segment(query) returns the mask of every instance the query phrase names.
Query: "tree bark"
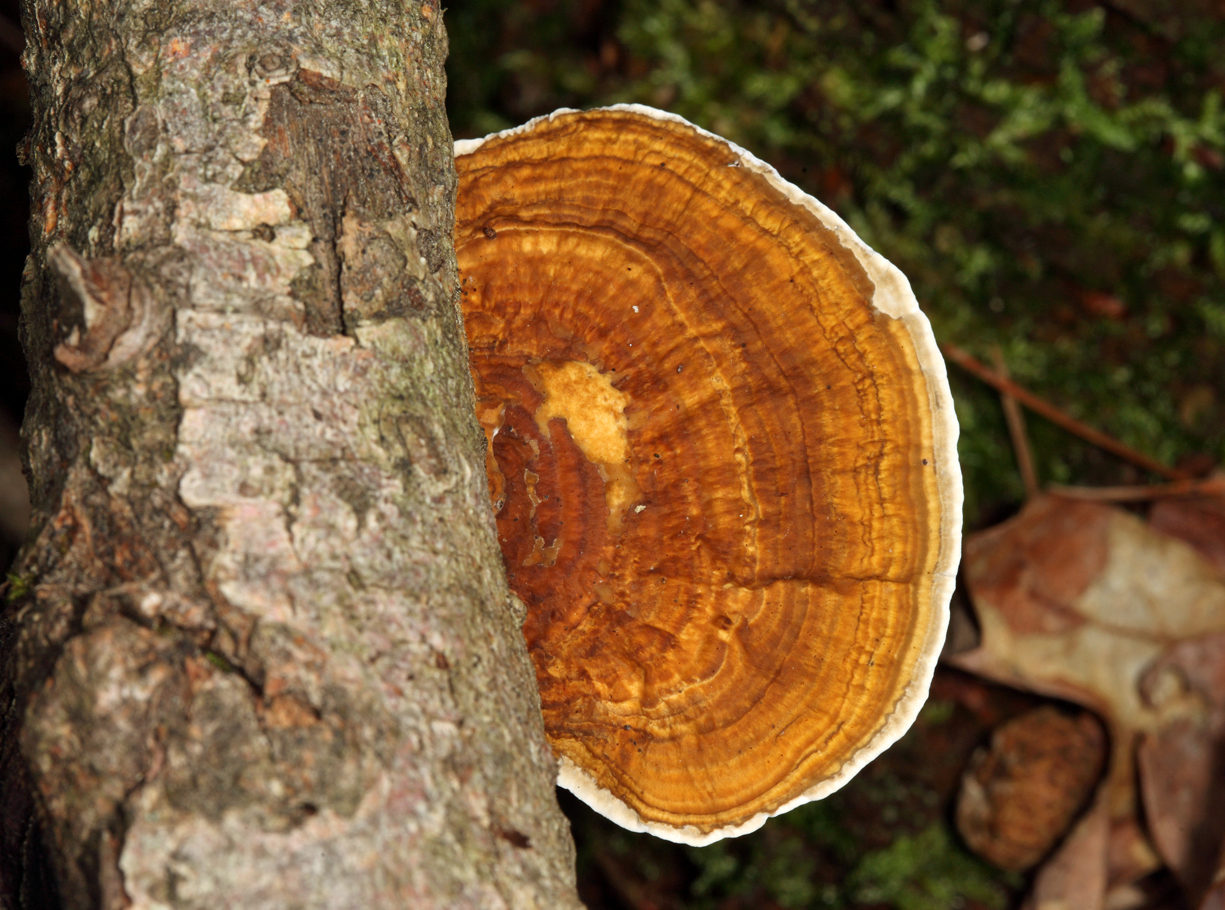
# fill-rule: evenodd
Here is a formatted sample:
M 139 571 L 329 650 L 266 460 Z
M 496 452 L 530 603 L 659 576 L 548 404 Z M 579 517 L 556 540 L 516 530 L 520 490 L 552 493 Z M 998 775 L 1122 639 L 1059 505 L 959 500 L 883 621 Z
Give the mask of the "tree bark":
M 23 333 L 34 385 L 24 430 L 35 532 L 13 568 L 0 627 L 0 902 L 5 907 L 575 908 L 570 836 L 552 795 L 555 771 L 521 634 L 522 608 L 507 590 L 494 537 L 460 314 L 451 236 L 455 174 L 443 103 L 445 40 L 438 4 L 388 0 L 27 0 L 24 11 L 35 126 L 25 152 L 34 168 L 32 242 L 23 299 Z

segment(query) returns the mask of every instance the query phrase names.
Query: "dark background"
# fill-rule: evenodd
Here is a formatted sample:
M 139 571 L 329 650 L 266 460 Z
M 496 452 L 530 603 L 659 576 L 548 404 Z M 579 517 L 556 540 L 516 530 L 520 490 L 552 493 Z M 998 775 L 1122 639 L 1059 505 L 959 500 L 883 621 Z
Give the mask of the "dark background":
M 23 41 L 20 25 L 19 4 L 13 0 L 0 0 L 0 566 L 8 567 L 21 540 L 26 515 L 21 477 L 17 470 L 17 434 L 30 385 L 17 333 L 22 268 L 28 249 L 28 197 L 29 169 L 18 164 L 16 148 L 29 127 L 30 112 L 25 80 L 18 60 Z

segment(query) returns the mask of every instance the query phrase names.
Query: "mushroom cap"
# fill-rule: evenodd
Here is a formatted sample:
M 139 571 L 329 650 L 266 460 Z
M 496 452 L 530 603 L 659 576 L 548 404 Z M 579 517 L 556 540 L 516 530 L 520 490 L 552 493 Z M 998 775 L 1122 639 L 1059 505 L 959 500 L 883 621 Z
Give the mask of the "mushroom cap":
M 961 484 L 956 452 L 957 427 L 943 361 L 904 275 L 864 244 L 836 215 L 745 151 L 668 113 L 634 105 L 582 112 L 562 111 L 485 139 L 456 142 L 459 182 L 455 237 L 478 412 L 488 442 L 487 471 L 509 582 L 528 608 L 524 631 L 537 675 L 547 736 L 560 761 L 559 782 L 601 813 L 626 827 L 695 846 L 757 829 L 766 818 L 834 791 L 909 728 L 925 698 L 943 639 L 960 546 Z

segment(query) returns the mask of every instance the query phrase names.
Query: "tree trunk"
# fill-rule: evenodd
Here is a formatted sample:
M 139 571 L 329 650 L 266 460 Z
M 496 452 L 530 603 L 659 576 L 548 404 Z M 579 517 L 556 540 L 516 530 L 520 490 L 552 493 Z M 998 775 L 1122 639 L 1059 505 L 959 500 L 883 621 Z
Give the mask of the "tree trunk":
M 35 533 L 13 568 L 0 632 L 0 905 L 7 907 L 575 908 L 570 837 L 553 797 L 554 762 L 543 735 L 536 689 L 496 547 L 483 470 L 484 439 L 475 422 L 451 240 L 455 175 L 443 103 L 445 40 L 438 4 L 389 0 L 26 0 L 27 57 L 36 122 L 26 153 L 34 168 L 32 241 L 23 300 L 23 333 L 34 381 L 25 429 Z

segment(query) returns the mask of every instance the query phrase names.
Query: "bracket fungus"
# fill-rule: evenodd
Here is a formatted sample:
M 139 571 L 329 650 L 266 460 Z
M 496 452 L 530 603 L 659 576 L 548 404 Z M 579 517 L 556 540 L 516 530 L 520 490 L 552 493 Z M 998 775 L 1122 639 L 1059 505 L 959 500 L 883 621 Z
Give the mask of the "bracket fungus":
M 507 132 L 456 144 L 459 185 L 455 234 L 466 326 L 498 533 L 511 586 L 529 609 L 523 629 L 536 670 L 548 738 L 560 761 L 559 783 L 624 827 L 697 846 L 757 829 L 766 818 L 832 792 L 907 730 L 924 700 L 943 639 L 960 546 L 961 484 L 955 449 L 957 430 L 945 370 L 930 329 L 902 273 L 862 243 L 838 217 L 747 152 L 672 115 L 640 106 L 560 112 Z

